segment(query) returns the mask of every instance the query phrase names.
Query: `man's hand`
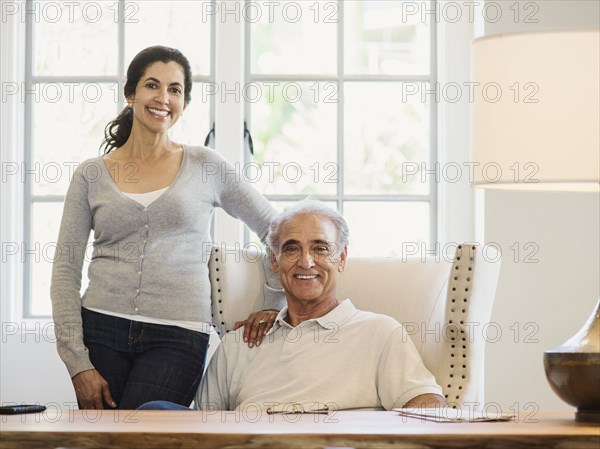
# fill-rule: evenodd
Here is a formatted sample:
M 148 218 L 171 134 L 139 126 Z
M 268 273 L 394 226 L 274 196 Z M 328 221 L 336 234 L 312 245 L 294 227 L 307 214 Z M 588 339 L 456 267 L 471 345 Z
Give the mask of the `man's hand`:
M 430 408 L 447 407 L 447 404 L 445 400 L 442 396 L 435 394 L 424 394 L 414 397 L 401 407 L 404 408 Z
M 72 379 L 76 394 L 78 400 L 81 408 L 86 409 L 104 409 L 103 403 L 103 399 L 110 407 L 115 408 L 117 405 L 111 395 L 107 381 L 101 376 L 97 370 L 91 369 L 76 374 Z
M 243 326 L 244 326 L 244 332 L 243 337 L 245 343 L 246 341 L 251 349 L 254 345 L 259 346 L 261 343 L 263 338 L 273 325 L 275 321 L 278 311 L 274 310 L 264 310 L 253 313 L 245 320 L 236 322 L 234 326 L 234 331 Z

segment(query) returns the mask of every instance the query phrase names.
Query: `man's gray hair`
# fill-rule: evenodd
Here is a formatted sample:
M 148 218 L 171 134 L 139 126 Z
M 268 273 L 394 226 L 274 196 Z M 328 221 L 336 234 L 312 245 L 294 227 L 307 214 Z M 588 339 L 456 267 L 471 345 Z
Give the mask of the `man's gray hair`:
M 267 245 L 275 254 L 279 253 L 280 238 L 279 233 L 283 223 L 291 220 L 296 216 L 309 214 L 319 215 L 329 219 L 333 223 L 336 230 L 337 241 L 336 242 L 336 253 L 340 253 L 349 243 L 349 230 L 346 222 L 344 218 L 338 211 L 327 206 L 323 203 L 315 200 L 303 200 L 287 208 L 270 222 L 269 231 L 266 240 Z

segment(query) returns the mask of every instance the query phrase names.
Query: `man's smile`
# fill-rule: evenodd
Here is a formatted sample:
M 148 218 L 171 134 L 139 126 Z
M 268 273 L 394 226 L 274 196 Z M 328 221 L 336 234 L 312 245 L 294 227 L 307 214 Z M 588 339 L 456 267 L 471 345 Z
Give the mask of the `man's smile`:
M 302 280 L 310 280 L 315 279 L 319 276 L 317 274 L 309 275 L 303 275 L 298 274 L 294 275 L 294 278 Z

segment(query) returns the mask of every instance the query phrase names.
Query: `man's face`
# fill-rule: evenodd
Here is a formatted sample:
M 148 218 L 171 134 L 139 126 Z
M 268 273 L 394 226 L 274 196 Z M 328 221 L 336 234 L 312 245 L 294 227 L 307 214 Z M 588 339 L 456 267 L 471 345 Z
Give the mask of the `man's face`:
M 283 223 L 280 228 L 279 236 L 280 246 L 277 250 L 277 257 L 271 251 L 271 262 L 272 270 L 279 273 L 281 283 L 285 291 L 288 301 L 313 302 L 317 303 L 336 297 L 336 280 L 338 272 L 343 272 L 347 253 L 347 248 L 340 249 L 336 247 L 337 238 L 335 226 L 328 218 L 313 214 L 301 214 Z

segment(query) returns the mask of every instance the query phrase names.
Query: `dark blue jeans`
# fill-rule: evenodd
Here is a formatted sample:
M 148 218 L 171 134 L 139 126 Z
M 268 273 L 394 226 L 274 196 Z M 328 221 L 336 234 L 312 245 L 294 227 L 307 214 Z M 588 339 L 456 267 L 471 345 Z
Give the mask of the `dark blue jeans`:
M 120 409 L 135 409 L 146 402 L 160 400 L 173 402 L 187 407 L 191 404 L 202 376 L 210 335 L 177 327 L 133 321 L 88 310 L 82 308 L 84 343 L 88 349 L 91 362 L 101 375 L 108 382 L 111 394 Z

